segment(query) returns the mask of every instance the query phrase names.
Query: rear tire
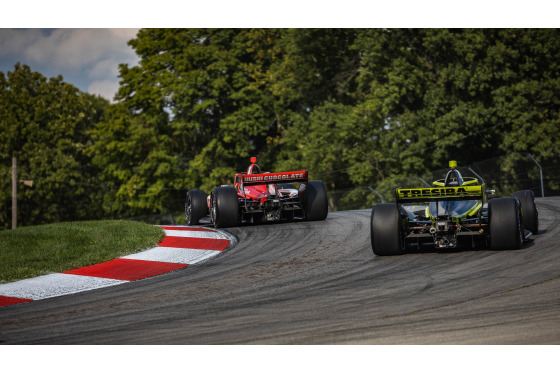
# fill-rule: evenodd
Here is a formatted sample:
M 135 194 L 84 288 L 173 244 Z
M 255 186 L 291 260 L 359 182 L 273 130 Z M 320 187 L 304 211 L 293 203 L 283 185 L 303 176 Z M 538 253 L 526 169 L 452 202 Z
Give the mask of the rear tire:
M 374 205 L 371 212 L 370 231 L 372 249 L 374 254 L 381 256 L 400 255 L 404 254 L 404 245 L 401 238 L 401 220 L 397 204 L 393 203 L 383 203 Z
M 186 225 L 197 225 L 200 219 L 204 217 L 208 214 L 208 209 L 206 199 L 206 193 L 201 190 L 189 190 L 187 194 L 185 206 Z
M 307 183 L 306 192 L 306 221 L 314 221 L 325 220 L 328 214 L 328 205 L 327 194 L 326 189 L 322 181 L 311 181 Z
M 520 203 L 522 215 L 522 221 L 524 228 L 530 231 L 535 235 L 538 233 L 538 212 L 536 208 L 534 192 L 530 190 L 526 190 L 522 191 L 518 191 L 513 193 L 513 197 L 517 198 Z
M 211 217 L 215 228 L 223 228 L 236 226 L 238 223 L 238 195 L 236 189 L 232 187 L 218 187 L 213 190 L 211 198 Z
M 492 249 L 497 250 L 508 250 L 521 248 L 523 240 L 521 228 L 521 222 L 519 201 L 515 198 L 496 198 L 489 201 L 488 206 L 490 233 L 490 244 Z

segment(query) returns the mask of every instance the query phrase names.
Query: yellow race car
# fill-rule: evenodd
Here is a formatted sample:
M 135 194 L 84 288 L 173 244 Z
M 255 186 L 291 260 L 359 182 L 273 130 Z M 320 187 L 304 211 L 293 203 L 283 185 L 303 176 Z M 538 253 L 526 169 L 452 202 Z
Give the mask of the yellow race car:
M 538 214 L 535 203 L 534 193 L 529 190 L 515 192 L 512 197 L 496 198 L 487 198 L 496 192 L 485 188 L 485 183 L 476 176 L 465 176 L 458 170 L 456 161 L 451 161 L 445 178 L 434 181 L 431 188 L 396 188 L 395 193 L 395 203 L 376 204 L 371 210 L 371 246 L 375 255 L 402 255 L 408 248 L 422 249 L 425 245 L 441 249 L 461 247 L 488 247 L 494 249 L 518 249 L 530 235 L 538 233 Z

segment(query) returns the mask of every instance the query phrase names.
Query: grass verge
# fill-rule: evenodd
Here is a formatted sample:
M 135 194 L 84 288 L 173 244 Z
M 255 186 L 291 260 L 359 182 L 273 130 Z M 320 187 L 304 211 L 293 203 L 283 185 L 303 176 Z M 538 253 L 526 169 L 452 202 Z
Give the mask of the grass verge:
M 59 223 L 28 227 L 24 227 L 13 230 L 0 231 L 0 284 L 42 275 L 74 269 L 110 260 L 156 246 L 161 241 L 165 235 L 161 228 L 143 223 L 130 221 L 110 220 L 112 221 L 86 221 Z

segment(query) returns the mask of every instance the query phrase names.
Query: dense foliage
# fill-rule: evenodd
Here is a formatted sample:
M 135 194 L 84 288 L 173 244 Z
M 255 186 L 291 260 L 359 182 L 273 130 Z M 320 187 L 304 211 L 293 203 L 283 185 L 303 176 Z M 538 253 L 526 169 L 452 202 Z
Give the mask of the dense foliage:
M 82 205 L 91 198 L 104 205 L 94 213 L 84 211 L 84 216 L 112 215 L 121 217 L 181 211 L 186 190 L 199 187 L 209 192 L 215 186 L 232 182 L 233 174 L 247 167 L 249 156 L 258 156 L 260 166 L 267 170 L 308 169 L 312 178 L 322 179 L 329 190 L 331 209 L 357 201 L 356 207 L 368 207 L 376 198 L 367 188 L 389 193 L 402 178 L 447 166 L 448 159 L 457 159 L 461 166 L 500 156 L 501 171 L 515 177 L 516 160 L 529 152 L 553 175 L 560 162 L 560 97 L 560 30 L 551 29 L 294 29 L 142 29 L 130 43 L 140 58 L 139 66 L 120 65 L 121 84 L 116 99 L 103 118 L 90 110 L 101 107 L 92 97 L 74 91 L 73 100 L 86 108 L 58 116 L 76 121 L 71 145 L 57 147 L 50 134 L 43 135 L 53 161 L 48 163 L 50 173 L 70 173 L 80 167 L 85 178 L 96 178 L 100 188 L 90 190 L 86 196 L 76 196 L 77 191 L 64 191 L 65 197 L 51 187 L 39 193 L 39 187 L 29 194 L 51 194 L 43 200 L 50 216 L 37 212 L 38 221 L 70 218 L 56 203 L 56 198 Z M 1 75 L 2 144 L 6 134 L 32 131 L 37 108 L 15 104 L 12 95 L 30 95 L 14 84 L 15 76 L 23 74 L 21 66 L 7 80 Z M 9 158 L 19 151 L 27 163 L 40 156 L 23 153 L 23 144 L 9 134 L 8 149 L 2 149 L 2 176 L 9 169 Z M 9 188 L 3 181 L 0 225 L 5 226 Z M 66 122 L 47 118 L 43 127 L 58 135 Z M 546 188 L 558 190 L 560 181 L 549 177 Z M 56 176 L 56 180 L 83 180 L 73 174 Z M 27 85 L 41 80 L 27 71 Z M 34 146 L 40 144 L 42 137 L 25 140 Z M 59 80 L 50 80 L 50 86 L 66 86 Z M 62 171 L 61 161 L 76 162 Z M 54 96 L 43 90 L 45 104 Z M 54 176 L 36 173 L 38 179 Z
M 18 185 L 18 222 L 23 225 L 31 225 L 68 220 L 79 220 L 102 217 L 106 214 L 99 203 L 103 194 L 96 177 L 99 170 L 94 167 L 85 150 L 93 144 L 89 132 L 101 119 L 108 103 L 105 99 L 82 93 L 70 84 L 63 82 L 61 75 L 48 80 L 39 73 L 31 71 L 28 66 L 17 64 L 13 72 L 8 72 L 6 76 L 0 72 L 0 229 L 11 227 L 12 157 L 17 157 L 18 180 L 34 180 L 33 188 Z

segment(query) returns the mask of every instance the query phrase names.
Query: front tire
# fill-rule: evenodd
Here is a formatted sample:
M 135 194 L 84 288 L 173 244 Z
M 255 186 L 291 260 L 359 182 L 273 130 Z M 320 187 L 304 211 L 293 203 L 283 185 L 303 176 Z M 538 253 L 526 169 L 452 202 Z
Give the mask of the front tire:
M 306 221 L 314 221 L 325 220 L 328 214 L 328 205 L 327 194 L 326 189 L 322 181 L 309 181 L 306 187 Z
M 238 195 L 236 189 L 232 187 L 218 187 L 213 190 L 211 198 L 211 217 L 215 228 L 223 228 L 237 226 L 239 213 L 238 200 Z
M 206 193 L 201 190 L 189 190 L 187 194 L 185 206 L 186 225 L 197 225 L 200 219 L 204 217 L 208 214 L 208 209 L 206 201 Z
M 400 214 L 396 203 L 383 203 L 374 205 L 371 212 L 370 229 L 371 243 L 372 249 L 375 255 L 382 256 L 400 255 L 404 254 L 404 245 L 401 236 L 401 223 Z
M 513 197 L 517 198 L 520 203 L 522 215 L 522 221 L 524 228 L 530 231 L 535 235 L 538 233 L 538 212 L 536 208 L 534 192 L 530 190 L 526 190 L 522 191 L 518 191 L 513 193 Z
M 492 249 L 497 250 L 520 249 L 523 241 L 521 226 L 520 208 L 518 199 L 513 198 L 499 198 L 491 199 L 488 204 L 490 235 L 490 244 Z

